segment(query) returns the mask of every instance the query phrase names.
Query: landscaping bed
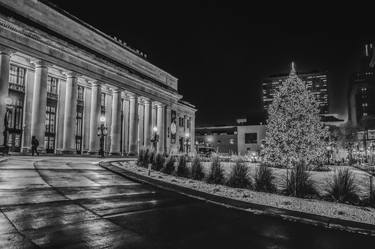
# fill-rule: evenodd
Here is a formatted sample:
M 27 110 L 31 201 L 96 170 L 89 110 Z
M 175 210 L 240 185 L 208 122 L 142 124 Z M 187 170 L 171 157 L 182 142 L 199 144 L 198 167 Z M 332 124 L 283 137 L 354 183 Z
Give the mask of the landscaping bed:
M 306 199 L 270 193 L 259 192 L 248 189 L 232 188 L 224 185 L 210 184 L 205 182 L 163 173 L 152 169 L 150 177 L 165 182 L 193 189 L 215 195 L 257 204 L 312 214 L 345 220 L 358 222 L 375 225 L 375 209 L 370 207 L 357 206 L 340 203 L 332 202 L 316 199 Z M 330 174 L 333 174 L 333 170 L 329 172 L 311 172 L 312 177 L 316 183 L 318 191 L 325 192 L 325 184 L 330 178 Z M 147 176 L 149 171 L 145 168 L 137 166 L 135 161 L 127 161 L 125 162 L 114 162 L 113 164 L 140 175 Z M 275 185 L 280 189 L 283 184 L 282 180 L 286 170 L 273 168 L 273 172 L 276 177 Z M 358 182 L 366 181 L 368 177 L 365 172 L 356 172 L 356 176 L 363 177 L 363 179 L 357 179 Z M 223 166 L 225 175 L 229 175 L 231 166 L 224 163 Z M 209 170 L 209 163 L 203 163 L 204 173 L 207 174 Z M 363 196 L 366 196 L 366 182 L 360 188 Z M 256 164 L 249 165 L 249 174 L 256 170 Z

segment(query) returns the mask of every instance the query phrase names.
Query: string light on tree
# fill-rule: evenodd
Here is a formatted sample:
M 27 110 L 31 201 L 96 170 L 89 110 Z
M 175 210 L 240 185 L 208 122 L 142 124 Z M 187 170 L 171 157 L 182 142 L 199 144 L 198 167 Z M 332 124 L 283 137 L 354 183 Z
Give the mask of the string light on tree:
M 325 141 L 328 136 L 328 131 L 320 120 L 319 111 L 319 105 L 315 97 L 306 87 L 305 83 L 297 76 L 294 63 L 292 61 L 290 74 L 286 81 L 283 83 L 275 94 L 273 101 L 268 110 L 268 119 L 266 129 L 266 133 L 265 144 L 263 152 L 263 157 L 266 163 L 287 167 L 293 166 L 297 163 L 311 164 L 320 160 L 325 153 L 326 143 Z

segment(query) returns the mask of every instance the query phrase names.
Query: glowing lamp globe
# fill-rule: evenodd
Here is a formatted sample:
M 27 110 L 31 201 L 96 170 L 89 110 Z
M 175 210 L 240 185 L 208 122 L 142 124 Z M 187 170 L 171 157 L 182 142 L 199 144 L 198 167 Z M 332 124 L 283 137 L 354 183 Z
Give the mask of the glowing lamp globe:
M 10 97 L 6 97 L 4 100 L 4 103 L 7 105 L 11 105 L 12 103 L 12 99 Z

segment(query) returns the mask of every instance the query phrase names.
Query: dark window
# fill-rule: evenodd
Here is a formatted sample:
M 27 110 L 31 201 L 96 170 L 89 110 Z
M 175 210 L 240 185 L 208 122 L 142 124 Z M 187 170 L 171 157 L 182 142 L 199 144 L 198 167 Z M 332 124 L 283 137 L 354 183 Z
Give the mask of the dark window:
M 184 118 L 180 117 L 179 118 L 179 125 L 180 127 L 184 127 Z
M 52 101 L 47 101 L 45 127 L 46 127 L 45 134 L 45 148 L 47 153 L 54 153 L 55 143 L 56 121 L 56 113 L 57 109 L 56 106 L 56 102 Z
M 245 133 L 245 144 L 252 144 L 257 143 L 257 133 Z

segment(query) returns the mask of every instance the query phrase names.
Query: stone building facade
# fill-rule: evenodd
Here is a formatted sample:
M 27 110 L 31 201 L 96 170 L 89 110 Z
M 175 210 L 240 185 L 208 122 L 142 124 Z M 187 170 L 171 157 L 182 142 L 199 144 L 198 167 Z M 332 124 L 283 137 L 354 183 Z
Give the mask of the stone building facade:
M 161 152 L 174 152 L 185 151 L 188 145 L 190 151 L 194 150 L 195 107 L 181 100 L 183 96 L 178 93 L 178 79 L 152 64 L 138 51 L 130 48 L 124 43 L 101 32 L 71 15 L 43 1 L 17 0 L 0 0 L 0 132 L 6 131 L 6 136 L 0 135 L 0 146 L 9 147 L 10 151 L 30 152 L 32 135 L 39 139 L 40 151 L 47 153 L 97 153 L 99 149 L 98 127 L 103 124 L 107 129 L 104 145 L 105 152 L 115 155 L 136 154 L 141 146 L 151 146 L 151 140 L 156 133 L 160 138 L 156 149 Z

